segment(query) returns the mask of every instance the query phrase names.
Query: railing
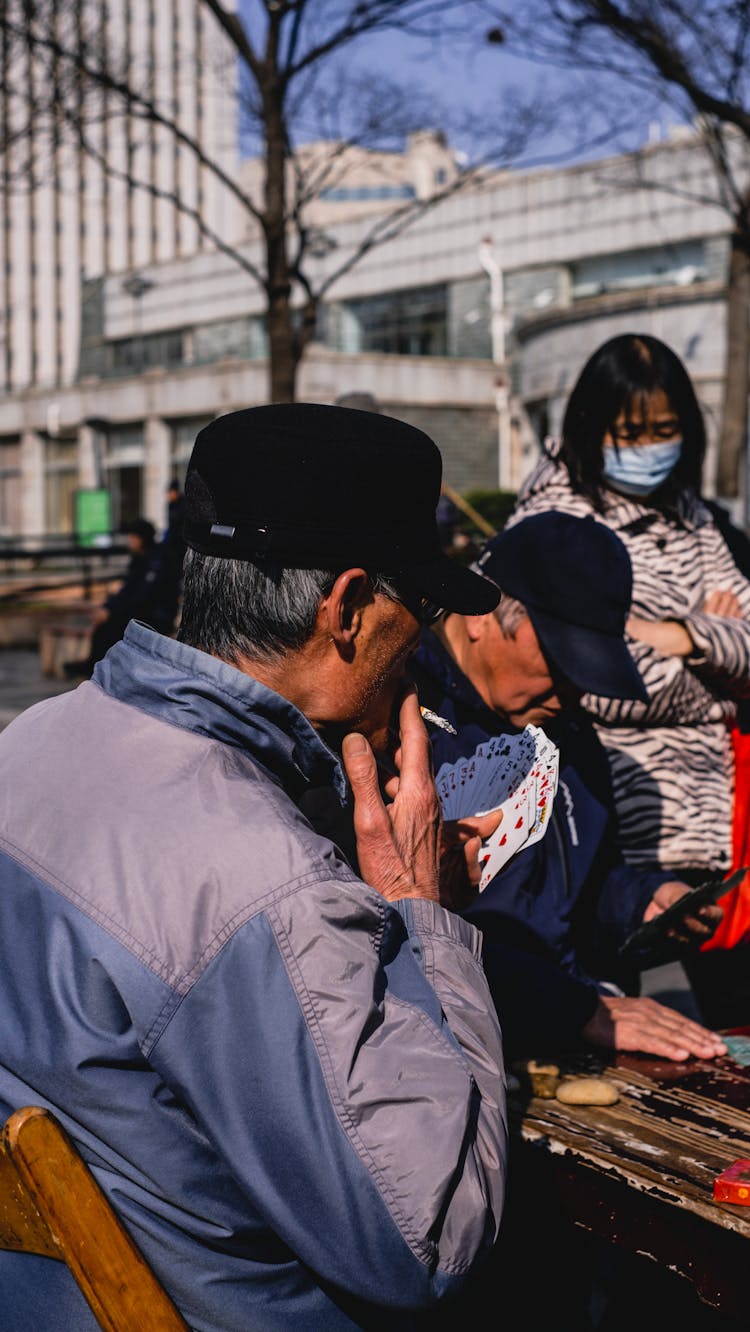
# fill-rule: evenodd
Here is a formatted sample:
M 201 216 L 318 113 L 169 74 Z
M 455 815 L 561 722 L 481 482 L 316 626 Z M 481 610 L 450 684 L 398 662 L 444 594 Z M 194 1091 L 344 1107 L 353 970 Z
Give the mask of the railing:
M 73 537 L 52 537 L 46 536 L 0 537 L 0 602 L 8 602 L 49 590 L 81 586 L 85 600 L 91 599 L 95 575 L 100 580 L 118 576 L 122 572 L 123 558 L 129 554 L 127 545 L 115 542 L 107 545 L 82 545 Z M 26 576 L 21 586 L 12 586 L 13 582 L 29 570 L 47 570 L 45 581 L 29 583 Z M 75 571 L 75 577 L 64 577 L 70 571 Z M 59 575 L 53 578 L 48 577 L 54 571 Z

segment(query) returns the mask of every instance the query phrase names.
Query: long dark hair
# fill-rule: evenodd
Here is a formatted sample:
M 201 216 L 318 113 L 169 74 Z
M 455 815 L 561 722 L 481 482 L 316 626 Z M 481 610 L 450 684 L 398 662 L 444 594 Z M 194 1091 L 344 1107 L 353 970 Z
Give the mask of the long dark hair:
M 599 512 L 603 508 L 605 487 L 602 475 L 602 447 L 604 436 L 611 431 L 620 412 L 654 391 L 663 390 L 679 420 L 683 444 L 679 461 L 667 480 L 647 501 L 655 507 L 673 509 L 681 491 L 689 489 L 699 494 L 706 443 L 704 420 L 689 375 L 679 358 L 666 344 L 646 334 L 623 334 L 608 340 L 595 351 L 586 363 L 569 397 L 563 421 L 563 440 L 560 456 L 568 470 L 573 488 L 587 496 Z

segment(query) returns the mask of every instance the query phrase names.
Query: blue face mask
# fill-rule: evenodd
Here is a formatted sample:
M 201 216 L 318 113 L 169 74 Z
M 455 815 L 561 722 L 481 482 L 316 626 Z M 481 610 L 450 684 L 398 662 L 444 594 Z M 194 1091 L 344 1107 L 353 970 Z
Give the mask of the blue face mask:
M 603 476 L 611 488 L 627 496 L 636 497 L 646 496 L 657 490 L 669 476 L 679 459 L 682 447 L 682 440 L 678 438 L 664 442 L 648 442 L 636 445 L 623 446 L 617 451 L 613 445 L 603 445 Z

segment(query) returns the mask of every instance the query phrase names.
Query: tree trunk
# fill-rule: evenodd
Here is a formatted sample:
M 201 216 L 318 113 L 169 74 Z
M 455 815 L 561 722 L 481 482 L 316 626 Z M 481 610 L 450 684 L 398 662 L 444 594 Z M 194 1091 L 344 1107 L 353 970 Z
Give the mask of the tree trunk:
M 284 113 L 284 88 L 277 75 L 277 24 L 272 24 L 267 55 L 267 75 L 261 78 L 261 89 L 265 145 L 265 202 L 263 224 L 266 254 L 267 277 L 266 281 L 269 370 L 269 397 L 272 402 L 293 401 L 295 397 L 296 373 L 300 358 L 291 302 L 291 281 L 288 252 L 286 194 L 286 166 L 288 149 Z
M 727 296 L 725 380 L 717 475 L 717 492 L 720 498 L 735 498 L 747 484 L 748 395 L 750 391 L 750 263 L 747 207 L 741 216 L 735 219 L 735 228 L 732 234 Z
M 295 400 L 297 370 L 299 362 L 296 334 L 293 325 L 289 286 L 280 285 L 268 290 L 267 319 L 269 362 L 268 370 L 269 380 L 269 401 L 274 402 L 290 402 Z

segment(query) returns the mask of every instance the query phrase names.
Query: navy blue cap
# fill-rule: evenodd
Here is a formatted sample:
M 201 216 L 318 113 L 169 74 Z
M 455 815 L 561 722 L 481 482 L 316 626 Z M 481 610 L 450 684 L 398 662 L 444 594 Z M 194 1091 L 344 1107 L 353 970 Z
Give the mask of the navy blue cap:
M 623 638 L 632 600 L 632 567 L 625 545 L 607 526 L 588 515 L 583 518 L 552 510 L 521 519 L 488 542 L 477 562 L 477 567 L 506 593 L 525 607 L 545 655 L 564 677 L 586 694 L 648 702 L 648 694 Z

